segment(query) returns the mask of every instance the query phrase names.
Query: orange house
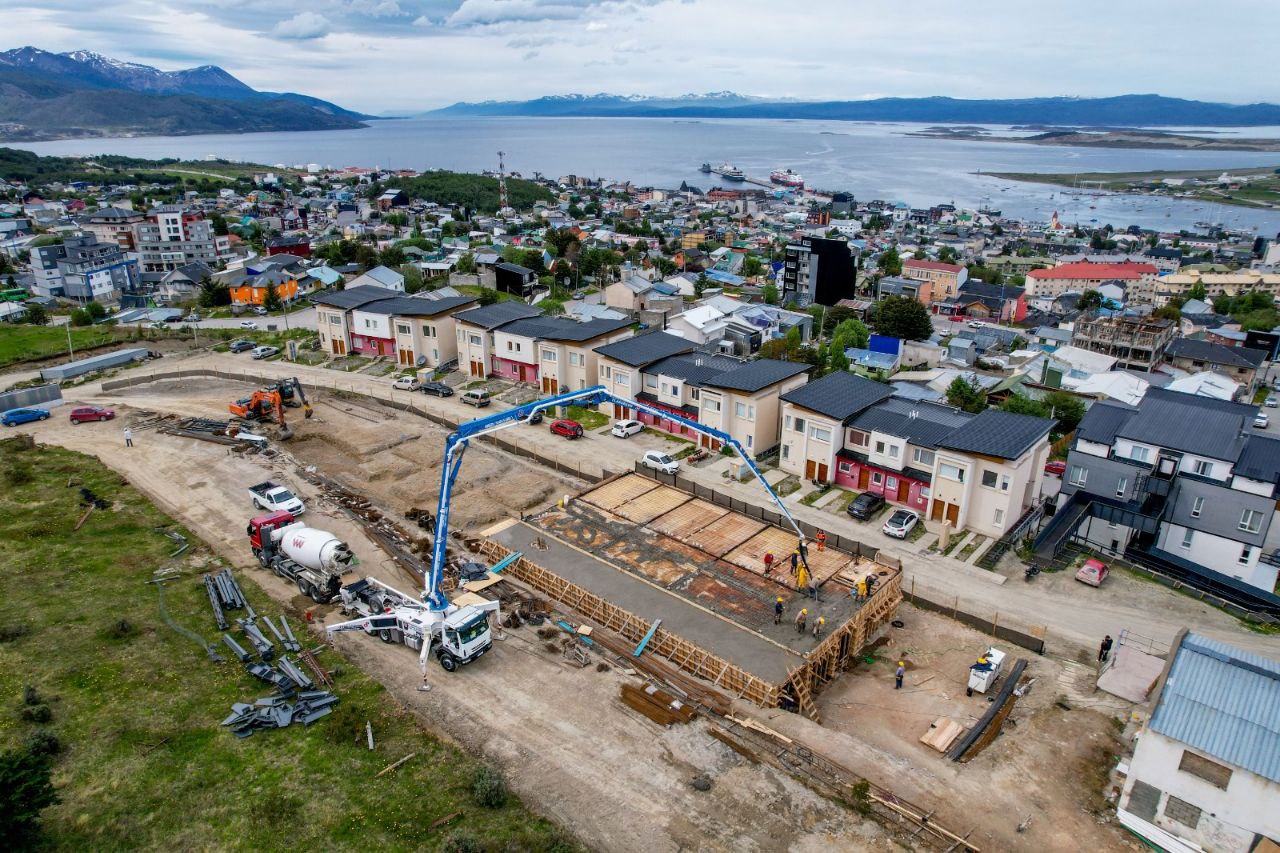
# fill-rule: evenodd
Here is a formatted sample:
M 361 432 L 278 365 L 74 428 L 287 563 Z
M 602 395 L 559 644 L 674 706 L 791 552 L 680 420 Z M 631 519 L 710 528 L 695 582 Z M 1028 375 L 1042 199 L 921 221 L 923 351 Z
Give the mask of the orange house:
M 283 272 L 272 270 L 247 278 L 239 284 L 229 288 L 232 304 L 239 305 L 260 305 L 264 303 L 269 286 L 274 285 L 278 296 L 283 301 L 292 301 L 298 297 L 298 283 L 297 279 Z

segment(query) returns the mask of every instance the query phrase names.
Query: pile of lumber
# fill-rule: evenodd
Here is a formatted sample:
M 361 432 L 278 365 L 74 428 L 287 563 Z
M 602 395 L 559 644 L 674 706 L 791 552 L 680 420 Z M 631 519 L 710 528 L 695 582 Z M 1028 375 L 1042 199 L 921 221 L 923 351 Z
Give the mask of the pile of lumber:
M 622 684 L 620 700 L 629 707 L 637 711 L 653 721 L 662 725 L 683 724 L 690 722 L 697 715 L 695 710 L 670 694 L 651 684 L 646 684 L 643 688 L 628 684 Z
M 964 732 L 965 728 L 957 722 L 944 717 L 940 717 L 930 725 L 929 730 L 920 738 L 921 742 L 942 753 L 947 752 L 954 743 Z

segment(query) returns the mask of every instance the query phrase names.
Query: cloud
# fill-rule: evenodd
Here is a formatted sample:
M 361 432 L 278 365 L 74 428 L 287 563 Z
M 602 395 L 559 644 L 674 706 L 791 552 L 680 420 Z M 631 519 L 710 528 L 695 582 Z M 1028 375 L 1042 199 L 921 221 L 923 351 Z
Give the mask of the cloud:
M 352 12 L 367 15 L 374 18 L 393 17 L 399 17 L 407 14 L 400 6 L 397 0 L 352 0 L 349 7 Z
M 513 21 L 525 22 L 574 19 L 582 15 L 584 7 L 559 0 L 465 0 L 448 19 L 448 23 L 453 26 L 494 24 Z
M 329 34 L 331 26 L 330 21 L 322 15 L 311 11 L 304 11 L 286 20 L 278 22 L 270 33 L 277 38 L 292 40 L 305 40 L 321 38 Z
M 593 32 L 602 31 L 608 28 L 608 24 L 602 21 L 594 20 L 587 24 L 586 29 L 587 32 Z

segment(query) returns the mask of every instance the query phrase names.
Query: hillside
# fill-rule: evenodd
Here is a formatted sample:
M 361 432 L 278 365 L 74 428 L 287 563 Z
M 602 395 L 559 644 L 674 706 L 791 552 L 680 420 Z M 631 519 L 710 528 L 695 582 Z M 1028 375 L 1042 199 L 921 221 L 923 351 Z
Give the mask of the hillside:
M 414 178 L 396 178 L 388 181 L 387 186 L 403 188 L 411 197 L 429 200 L 439 204 L 463 206 L 480 212 L 496 212 L 499 206 L 499 183 L 497 178 L 481 175 L 443 171 L 431 171 Z M 507 185 L 510 205 L 514 208 L 522 210 L 530 208 L 538 200 L 552 201 L 553 195 L 549 190 L 535 183 L 519 179 L 507 178 Z
M 0 140 L 23 140 L 122 135 L 176 135 L 223 132 L 299 131 L 364 127 L 363 115 L 307 95 L 257 91 L 215 65 L 167 72 L 143 65 L 121 62 L 86 51 L 58 54 L 26 47 L 0 53 Z
M 1145 94 L 1098 98 L 1075 98 L 1059 97 L 998 100 L 966 100 L 942 97 L 914 98 L 882 98 L 858 101 L 772 101 L 719 92 L 716 96 L 688 96 L 672 99 L 604 95 L 547 97 L 523 102 L 458 103 L 434 112 L 440 116 L 595 116 L 802 119 L 831 120 L 1130 127 L 1163 126 L 1256 126 L 1280 124 L 1280 105 L 1262 103 L 1243 105 L 1213 103 Z
M 172 180 L 188 177 L 212 177 L 230 181 L 269 169 L 265 166 L 217 160 L 186 162 L 170 158 L 153 160 L 117 155 L 98 155 L 89 157 L 43 156 L 24 150 L 0 147 L 0 179 L 38 187 L 52 183 L 69 183 L 79 181 L 90 183 L 121 183 L 149 181 L 165 182 L 166 175 Z

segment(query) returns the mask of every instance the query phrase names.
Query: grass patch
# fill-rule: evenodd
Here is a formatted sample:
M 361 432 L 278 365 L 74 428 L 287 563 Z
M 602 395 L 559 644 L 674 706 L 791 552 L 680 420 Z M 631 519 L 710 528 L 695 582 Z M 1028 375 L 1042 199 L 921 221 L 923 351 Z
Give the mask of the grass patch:
M 928 531 L 922 517 L 907 535 L 904 541 L 909 542 L 916 542 L 925 536 Z
M 827 510 L 842 515 L 846 515 L 849 504 L 857 497 L 859 493 L 855 491 L 841 490 L 843 493 L 840 498 L 828 505 Z
M 830 492 L 834 487 L 827 485 L 812 492 L 800 499 L 799 503 L 806 506 L 811 506 Z
M 235 663 L 213 664 L 193 641 L 175 632 L 160 619 L 156 587 L 142 583 L 169 560 L 174 543 L 154 530 L 175 525 L 118 476 L 89 457 L 56 448 L 21 450 L 11 442 L 0 445 L 0 468 L 21 456 L 35 476 L 29 483 L 0 491 L 0 536 L 6 544 L 0 567 L 0 737 L 1 749 L 16 747 L 43 727 L 60 739 L 64 750 L 53 758 L 53 778 L 62 802 L 44 811 L 44 847 L 55 850 L 116 849 L 277 849 L 287 835 L 290 845 L 320 849 L 437 849 L 450 829 L 430 829 L 431 822 L 460 810 L 465 813 L 466 831 L 492 850 L 574 849 L 554 826 L 532 815 L 510 794 L 501 805 L 476 806 L 472 788 L 480 763 L 431 736 L 374 681 L 329 650 L 319 653 L 328 669 L 342 663 L 336 712 L 312 726 L 262 732 L 240 741 L 218 725 L 233 703 L 265 696 L 271 692 Z M 175 622 L 211 640 L 216 636 L 197 565 L 217 563 L 192 535 L 183 531 L 194 546 L 175 563 L 187 573 L 165 586 L 166 603 Z M 70 477 L 108 502 L 109 509 L 93 513 L 78 533 L 72 530 L 81 513 L 79 488 L 67 488 Z M 23 721 L 18 711 L 29 684 L 52 712 L 48 724 Z M 257 612 L 275 616 L 282 611 L 251 580 L 253 574 L 237 573 L 244 591 Z M 418 756 L 393 774 L 374 780 L 377 771 L 413 751 Z M 372 722 L 378 749 L 369 752 L 364 742 L 365 721 Z
M 980 547 L 987 541 L 987 537 L 979 535 L 972 538 L 960 551 L 956 558 L 964 562 Z
M 372 359 L 357 355 L 347 355 L 330 360 L 324 365 L 326 368 L 346 372 L 355 372 L 372 363 Z
M 523 302 L 523 299 L 513 294 L 477 285 L 456 285 L 455 289 L 464 294 L 475 296 L 483 296 L 487 294 L 496 295 L 498 301 L 519 301 Z
M 0 367 L 35 359 L 68 354 L 66 327 L 41 326 L 14 324 L 0 324 Z M 125 339 L 126 335 L 109 326 L 90 326 L 71 328 L 72 347 L 78 352 L 83 349 L 101 346 Z
M 593 430 L 603 427 L 609 423 L 609 417 L 595 410 L 577 406 L 570 406 L 567 410 L 567 417 L 579 423 L 587 431 Z
M 945 556 L 949 556 L 964 537 L 963 531 L 956 531 L 945 548 L 941 553 Z
M 780 497 L 785 497 L 798 491 L 802 488 L 801 480 L 792 474 L 780 481 L 774 487 L 774 492 Z
M 1262 406 L 1272 390 L 1264 383 L 1256 390 L 1252 401 L 1254 405 Z

